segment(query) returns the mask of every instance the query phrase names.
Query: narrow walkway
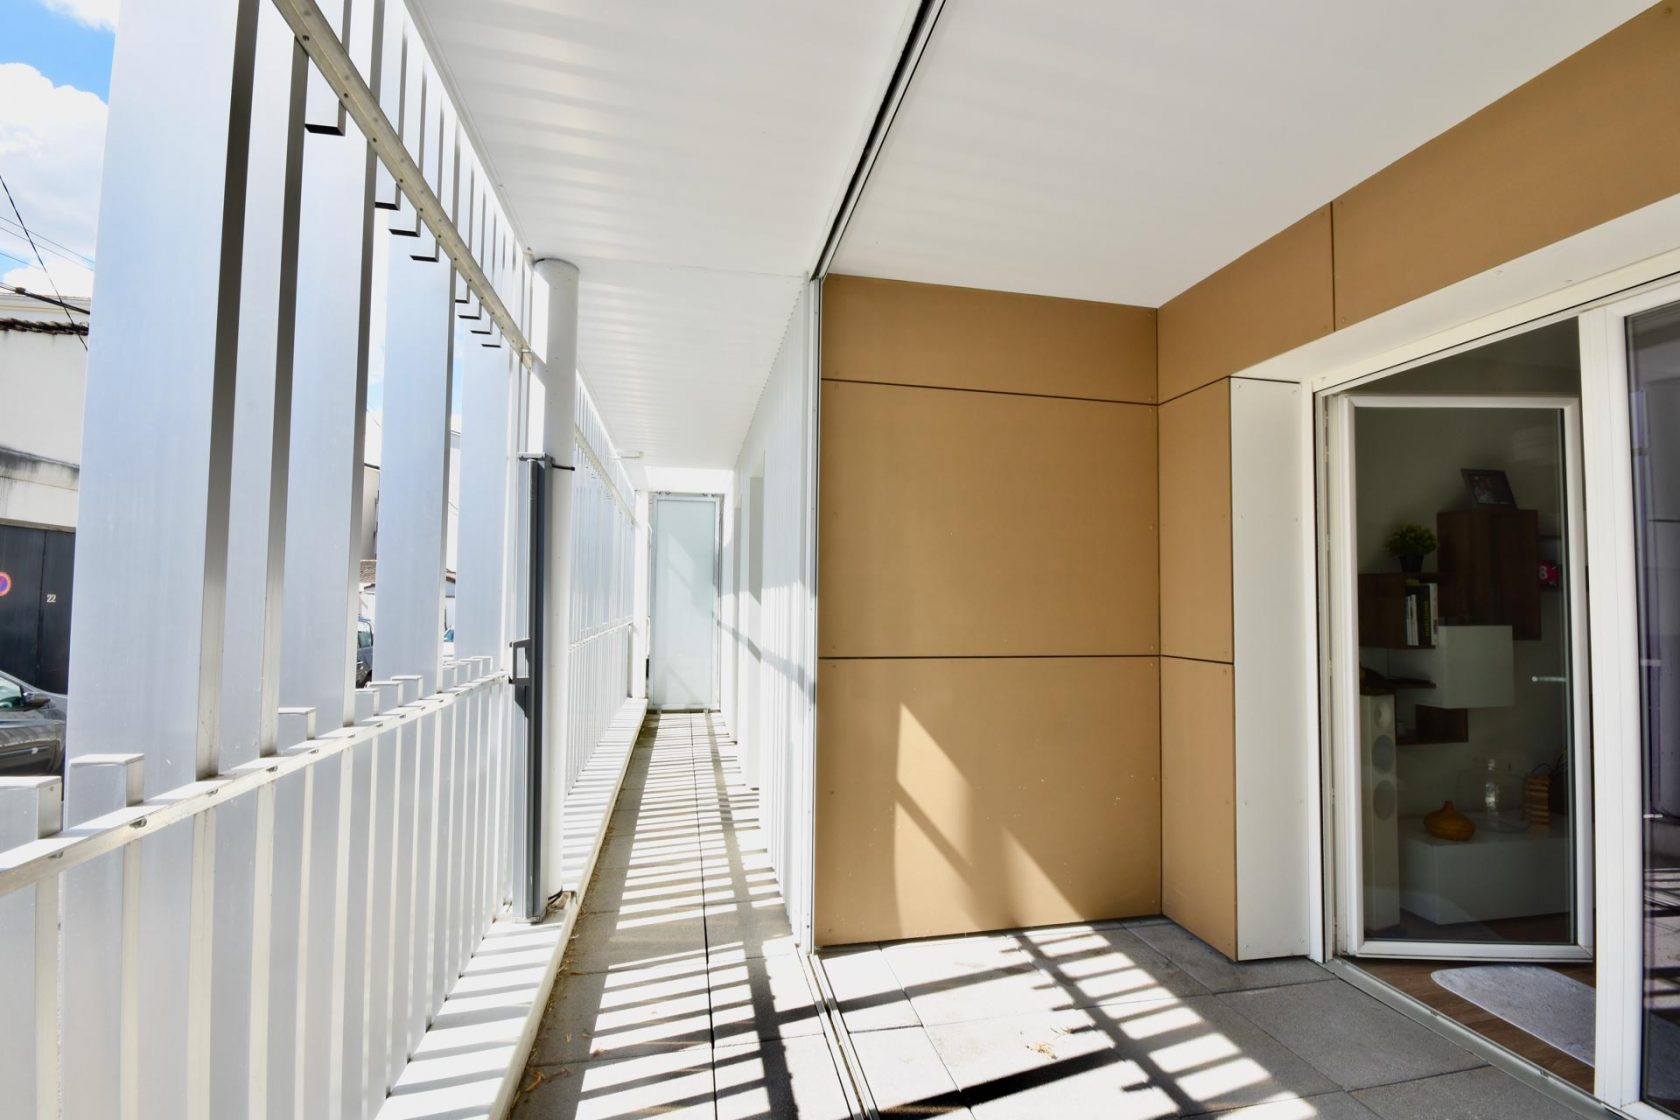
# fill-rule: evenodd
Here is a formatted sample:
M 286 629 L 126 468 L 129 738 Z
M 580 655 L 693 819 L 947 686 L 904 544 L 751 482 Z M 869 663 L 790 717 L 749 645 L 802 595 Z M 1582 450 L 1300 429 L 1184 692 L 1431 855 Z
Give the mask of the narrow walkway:
M 1253 1120 L 1420 1120 L 1460 1116 L 1491 1120 L 1565 1120 L 1575 1113 L 1306 960 L 1235 965 L 1169 921 L 1149 919 L 842 949 L 823 953 L 822 966 L 874 1105 L 883 1116 L 977 1118 L 1230 1116 Z M 852 1113 L 757 830 L 756 795 L 739 784 L 732 743 L 711 715 L 651 715 L 636 748 L 611 831 L 530 1062 L 514 1116 L 519 1120 L 659 1116 L 844 1120 Z
M 794 946 L 783 903 L 757 828 L 757 794 L 740 783 L 732 742 L 714 714 L 650 714 L 632 759 L 600 860 L 531 1057 L 514 1115 L 519 1120 L 656 1116 L 701 1117 L 848 1117 L 845 1095 Z

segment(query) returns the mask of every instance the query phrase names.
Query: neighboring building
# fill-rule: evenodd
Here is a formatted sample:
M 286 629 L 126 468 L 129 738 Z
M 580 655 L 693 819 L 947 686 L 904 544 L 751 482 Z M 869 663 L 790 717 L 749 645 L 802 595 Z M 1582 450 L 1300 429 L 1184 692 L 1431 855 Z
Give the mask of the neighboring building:
M 87 300 L 58 301 L 0 288 L 0 496 L 0 668 L 52 692 L 67 688 L 70 604 L 79 482 L 89 309 Z

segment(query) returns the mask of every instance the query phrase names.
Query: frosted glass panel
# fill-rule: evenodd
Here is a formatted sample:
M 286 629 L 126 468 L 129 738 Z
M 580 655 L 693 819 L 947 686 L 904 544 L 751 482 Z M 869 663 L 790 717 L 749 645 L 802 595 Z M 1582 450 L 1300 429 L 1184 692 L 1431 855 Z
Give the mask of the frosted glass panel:
M 716 707 L 718 501 L 714 498 L 656 496 L 652 502 L 653 553 L 649 697 L 651 706 L 664 709 L 711 709 Z

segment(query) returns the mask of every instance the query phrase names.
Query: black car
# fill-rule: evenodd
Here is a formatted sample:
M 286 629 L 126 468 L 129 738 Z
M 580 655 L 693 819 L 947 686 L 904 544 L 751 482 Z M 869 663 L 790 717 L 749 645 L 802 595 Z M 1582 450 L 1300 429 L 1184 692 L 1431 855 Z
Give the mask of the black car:
M 367 686 L 372 676 L 373 632 L 371 621 L 364 617 L 358 619 L 356 645 L 355 687 L 359 688 Z
M 64 754 L 67 701 L 65 696 L 39 690 L 8 674 L 0 672 L 0 776 L 62 774 Z

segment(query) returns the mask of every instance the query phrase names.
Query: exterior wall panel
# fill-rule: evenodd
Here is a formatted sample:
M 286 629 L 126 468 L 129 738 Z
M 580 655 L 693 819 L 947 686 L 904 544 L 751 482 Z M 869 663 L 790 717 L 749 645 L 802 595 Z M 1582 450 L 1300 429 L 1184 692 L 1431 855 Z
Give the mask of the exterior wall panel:
M 822 661 L 818 736 L 816 941 L 828 945 L 1158 913 L 1160 842 L 1156 658 L 1089 658 L 848 660 Z
M 1237 897 L 1234 672 L 1230 665 L 1168 658 L 1161 661 L 1161 788 L 1162 912 L 1230 957 L 1237 957 Z
M 823 378 L 1147 403 L 1156 400 L 1156 311 L 1141 307 L 848 276 L 832 276 L 824 284 L 825 315 L 845 324 L 845 329 L 824 336 Z
M 1230 383 L 1223 380 L 1172 401 L 1160 408 L 1161 608 L 1161 648 L 1165 655 L 1228 662 L 1232 660 L 1232 612 Z
M 1350 325 L 1680 191 L 1680 17 L 1669 4 L 1658 4 L 1374 175 L 1334 202 L 1336 326 Z
M 1156 913 L 1160 905 L 1157 462 L 1152 312 L 1069 301 L 832 276 L 824 287 L 819 504 L 819 649 L 814 938 L 819 945 Z
M 1331 332 L 1335 327 L 1331 208 L 1325 205 L 1168 302 L 1159 310 L 1160 400 L 1166 401 Z
M 821 656 L 938 656 L 1154 653 L 1157 645 L 1156 451 L 1153 407 L 825 381 L 822 394 L 819 639 Z

